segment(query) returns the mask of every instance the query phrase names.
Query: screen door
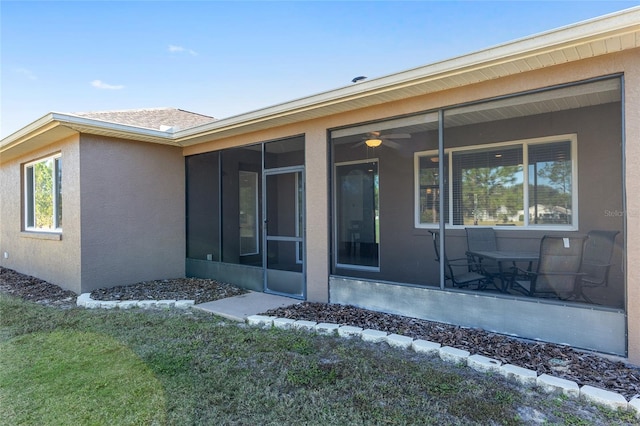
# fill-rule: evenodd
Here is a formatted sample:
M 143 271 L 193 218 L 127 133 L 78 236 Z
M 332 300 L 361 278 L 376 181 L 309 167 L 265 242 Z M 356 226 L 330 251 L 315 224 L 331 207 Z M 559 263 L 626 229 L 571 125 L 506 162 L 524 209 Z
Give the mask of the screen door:
M 265 172 L 263 183 L 265 200 L 264 207 L 265 225 L 263 229 L 265 236 L 262 241 L 265 245 L 263 252 L 265 269 L 265 292 L 274 293 L 303 299 L 305 295 L 304 211 L 304 173 L 302 168 L 289 168 Z

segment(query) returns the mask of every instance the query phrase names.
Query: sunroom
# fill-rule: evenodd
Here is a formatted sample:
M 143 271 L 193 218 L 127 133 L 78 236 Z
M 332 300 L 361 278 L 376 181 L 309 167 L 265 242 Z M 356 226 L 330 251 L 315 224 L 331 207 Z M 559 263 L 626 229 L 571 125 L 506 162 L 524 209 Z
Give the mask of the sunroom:
M 623 76 L 611 76 L 434 110 L 418 114 L 336 128 L 330 131 L 331 254 L 330 301 L 511 334 L 623 355 L 626 351 L 624 248 Z M 558 237 L 567 245 L 598 229 L 613 235 L 605 281 L 573 295 L 529 294 L 509 281 L 512 261 L 505 268 L 505 272 L 482 285 L 457 286 L 449 277 L 440 253 L 445 253 L 448 260 L 469 258 L 467 231 L 471 228 L 492 229 L 499 251 L 536 253 L 536 257 L 515 265 L 524 270 L 536 270 L 543 236 Z

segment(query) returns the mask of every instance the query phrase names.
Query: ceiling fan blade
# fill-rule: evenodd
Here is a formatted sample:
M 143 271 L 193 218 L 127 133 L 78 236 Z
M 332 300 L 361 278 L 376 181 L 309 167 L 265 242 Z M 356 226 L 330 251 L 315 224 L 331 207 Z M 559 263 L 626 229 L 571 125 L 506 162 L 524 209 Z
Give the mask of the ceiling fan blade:
M 391 148 L 395 149 L 399 149 L 403 146 L 399 143 L 388 139 L 383 139 L 383 145 L 389 146 Z
M 380 136 L 383 138 L 400 139 L 406 139 L 411 138 L 411 135 L 407 133 L 398 133 L 394 134 L 388 134 Z

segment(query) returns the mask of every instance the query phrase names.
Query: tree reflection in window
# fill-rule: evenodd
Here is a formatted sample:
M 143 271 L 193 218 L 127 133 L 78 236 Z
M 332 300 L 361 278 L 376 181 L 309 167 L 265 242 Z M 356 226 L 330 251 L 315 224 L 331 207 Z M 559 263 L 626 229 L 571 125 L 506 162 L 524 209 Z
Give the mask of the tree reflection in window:
M 420 186 L 419 199 L 419 219 L 421 224 L 439 224 L 439 215 L 440 203 L 444 201 L 445 205 L 445 221 L 448 221 L 448 198 L 446 195 L 446 185 L 445 188 L 445 195 L 444 200 L 440 193 L 439 184 L 439 159 L 437 155 L 420 157 L 419 188 Z M 447 174 L 448 154 L 444 156 L 445 168 L 445 177 Z
M 443 196 L 439 192 L 439 173 L 437 151 L 418 153 L 419 172 L 418 176 L 419 194 L 416 199 L 418 210 L 419 225 L 435 225 L 439 223 L 439 203 L 444 203 L 445 216 L 444 220 L 446 224 L 467 226 L 471 225 L 552 226 L 574 225 L 574 186 L 575 162 L 572 157 L 573 141 L 537 141 L 491 145 L 483 147 L 452 149 L 443 156 L 445 163 L 444 172 L 445 178 Z M 452 167 L 449 172 L 449 156 Z
M 60 156 L 45 159 L 25 166 L 25 225 L 27 229 L 47 230 L 45 231 L 60 229 L 62 225 L 62 188 L 61 183 L 62 173 L 61 160 Z
M 533 224 L 570 224 L 572 213 L 572 168 L 570 142 L 560 142 L 555 144 L 533 145 L 529 147 L 529 221 Z
M 493 148 L 489 150 L 455 153 L 453 157 L 453 170 L 456 175 L 453 179 L 455 199 L 459 208 L 454 212 L 455 224 L 467 225 L 474 224 L 500 224 L 523 225 L 523 220 L 518 213 L 523 210 L 523 197 L 522 186 L 523 178 L 522 155 L 522 146 Z

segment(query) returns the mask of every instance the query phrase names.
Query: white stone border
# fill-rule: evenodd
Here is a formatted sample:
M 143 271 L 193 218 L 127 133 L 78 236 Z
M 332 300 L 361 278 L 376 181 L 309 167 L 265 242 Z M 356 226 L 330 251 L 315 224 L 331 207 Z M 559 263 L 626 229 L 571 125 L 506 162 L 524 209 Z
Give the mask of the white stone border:
M 312 321 L 290 319 L 259 315 L 250 315 L 245 321 L 250 325 L 266 328 L 297 329 L 312 331 L 326 335 L 335 335 L 348 338 L 359 337 L 364 341 L 376 343 L 384 342 L 393 347 L 414 350 L 415 352 L 436 355 L 444 361 L 467 366 L 479 372 L 497 373 L 510 380 L 526 386 L 535 386 L 546 392 L 560 392 L 569 397 L 580 398 L 613 410 L 622 409 L 635 412 L 636 417 L 640 419 L 640 394 L 627 401 L 621 394 L 587 385 L 581 387 L 575 382 L 545 374 L 538 376 L 536 371 L 509 364 L 503 364 L 499 361 L 480 355 L 473 355 L 466 351 L 437 343 L 371 329 L 327 323 L 319 323 Z M 90 293 L 84 293 L 77 297 L 77 306 L 92 309 L 170 308 L 187 309 L 195 304 L 195 300 L 149 300 L 103 301 L 91 299 Z
M 365 341 L 378 343 L 385 342 L 393 347 L 408 349 L 410 348 L 417 352 L 438 355 L 442 360 L 460 365 L 465 365 L 479 372 L 497 373 L 510 380 L 526 386 L 535 386 L 548 393 L 559 392 L 569 397 L 580 398 L 613 410 L 623 409 L 635 412 L 636 417 L 640 419 L 640 394 L 627 401 L 621 394 L 587 385 L 580 387 L 576 382 L 544 374 L 538 376 L 536 371 L 509 364 L 503 364 L 499 361 L 480 355 L 471 355 L 468 351 L 446 346 L 437 343 L 379 331 L 350 326 L 341 326 L 337 324 L 317 323 L 312 321 L 296 320 L 260 315 L 253 315 L 246 318 L 247 324 L 264 328 L 274 327 L 284 329 L 296 328 L 314 331 L 320 334 L 331 334 L 343 337 L 358 337 Z
M 145 309 L 152 308 L 170 308 L 187 309 L 191 307 L 195 304 L 195 300 L 137 300 L 115 301 L 107 301 L 95 300 L 90 297 L 90 293 L 84 293 L 77 297 L 77 306 L 92 309 L 100 308 L 105 309 L 112 309 L 117 308 L 122 309 L 141 308 Z

